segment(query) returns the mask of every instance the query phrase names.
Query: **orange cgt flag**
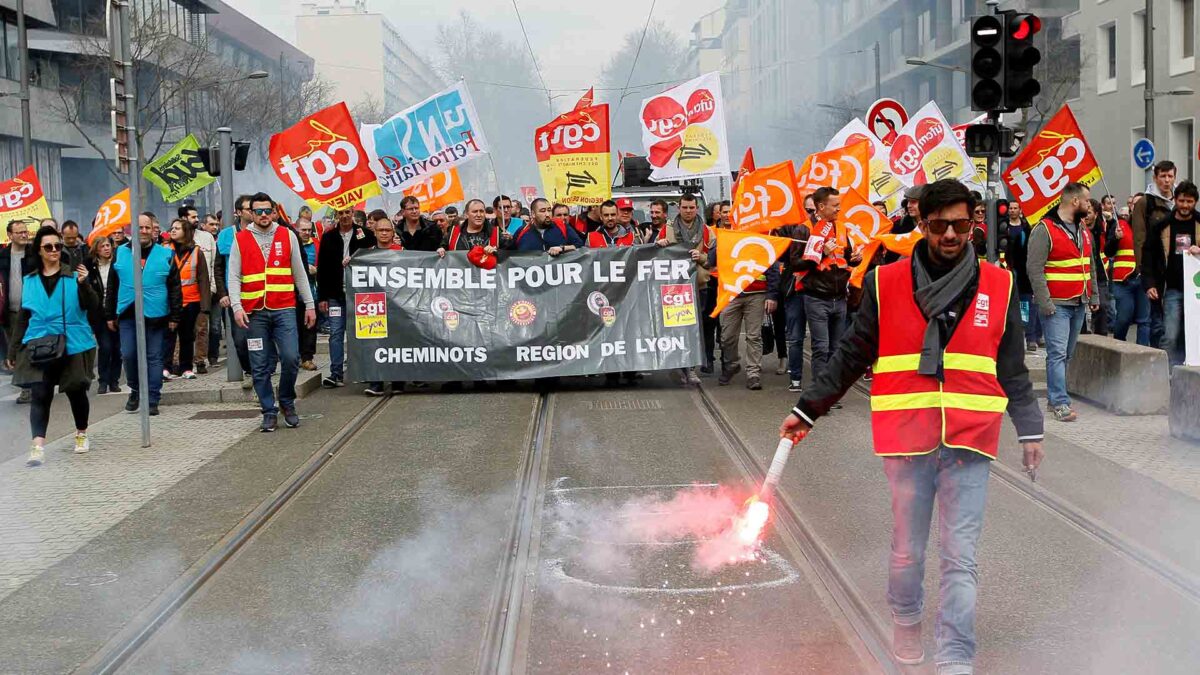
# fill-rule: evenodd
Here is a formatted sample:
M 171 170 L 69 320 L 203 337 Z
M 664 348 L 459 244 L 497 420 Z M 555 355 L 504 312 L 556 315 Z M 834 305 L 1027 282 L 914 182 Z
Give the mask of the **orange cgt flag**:
M 854 188 L 842 195 L 840 212 L 838 220 L 839 229 L 843 232 L 853 248 L 864 247 L 880 235 L 891 231 L 892 221 L 883 214 Z
M 750 232 L 740 232 L 719 228 L 716 232 L 717 240 L 718 291 L 715 309 L 710 316 L 716 317 L 724 307 L 751 284 L 760 279 L 793 242 L 790 238 L 776 237 Z
M 791 161 L 786 161 L 750 172 L 741 177 L 737 184 L 731 216 L 733 230 L 747 232 L 768 232 L 781 226 L 802 223 L 805 219 L 795 188 L 796 180 Z
M 89 234 L 87 240 L 89 247 L 97 238 L 109 236 L 114 232 L 132 224 L 132 216 L 130 206 L 130 190 L 127 187 L 109 198 L 100 206 L 96 215 L 92 230 Z
M 862 249 L 862 261 L 853 269 L 849 283 L 856 288 L 861 288 L 863 280 L 870 267 L 870 263 L 881 247 L 886 249 L 903 257 L 911 257 L 913 248 L 924 237 L 919 230 L 914 230 L 908 233 L 896 235 L 889 232 L 880 234 Z
M 865 140 L 809 155 L 797 175 L 797 188 L 802 200 L 820 187 L 828 187 L 838 189 L 843 194 L 850 189 L 856 189 L 861 194 L 869 194 L 870 143 Z
M 451 204 L 463 201 L 465 197 L 463 187 L 457 169 L 453 167 L 446 171 L 430 175 L 423 181 L 403 190 L 405 196 L 413 196 L 417 198 L 422 212 L 430 213 Z

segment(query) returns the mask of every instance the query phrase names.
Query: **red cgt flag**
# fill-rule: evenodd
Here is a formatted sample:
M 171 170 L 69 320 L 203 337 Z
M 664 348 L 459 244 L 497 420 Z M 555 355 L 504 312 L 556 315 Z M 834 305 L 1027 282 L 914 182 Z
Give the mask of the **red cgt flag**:
M 310 203 L 327 205 L 337 209 L 349 208 L 381 192 L 375 174 L 368 165 L 368 157 L 361 143 L 356 126 L 344 102 L 340 102 L 310 115 L 288 129 L 274 135 L 270 138 L 269 153 L 272 166 L 282 182 L 287 185 L 298 195 Z
M 1030 222 L 1037 222 L 1057 203 L 1062 190 L 1068 182 L 1078 182 L 1091 186 L 1100 180 L 1102 172 L 1069 106 L 1065 104 L 1011 163 L 1003 175 L 1003 179 L 1015 199 L 1021 203 L 1022 211 Z

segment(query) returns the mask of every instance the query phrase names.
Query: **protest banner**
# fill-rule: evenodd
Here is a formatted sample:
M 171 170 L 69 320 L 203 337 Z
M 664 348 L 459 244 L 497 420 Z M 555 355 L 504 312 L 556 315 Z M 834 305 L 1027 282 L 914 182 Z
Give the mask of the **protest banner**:
M 41 187 L 33 166 L 29 166 L 14 177 L 0 184 L 0 221 L 6 225 L 13 220 L 39 220 L 53 217 Z M 7 243 L 7 232 L 5 231 L 0 240 Z
M 110 236 L 113 232 L 131 225 L 132 217 L 130 206 L 130 190 L 125 188 L 107 199 L 100 207 L 96 215 L 92 230 L 86 238 L 89 246 L 99 237 Z
M 404 195 L 416 197 L 420 203 L 420 208 L 423 213 L 428 213 L 465 200 L 465 193 L 457 169 L 452 168 L 448 170 L 434 174 L 404 190 Z
M 860 119 L 856 118 L 845 125 L 828 143 L 825 150 L 832 150 L 864 141 L 869 142 L 869 168 L 867 174 L 867 180 L 870 187 L 869 197 L 871 201 L 885 200 L 890 196 L 902 190 L 904 186 L 891 171 L 889 157 L 890 150 Z
M 145 179 L 160 189 L 165 203 L 174 203 L 204 188 L 216 180 L 206 170 L 198 152 L 199 143 L 194 134 L 189 134 L 161 156 L 146 165 L 142 173 Z
M 945 179 L 971 179 L 975 173 L 975 165 L 955 137 L 937 104 L 931 101 L 919 110 L 900 131 L 889 152 L 889 167 L 897 178 L 906 186 L 918 185 Z
M 580 250 L 549 259 L 543 253 L 502 253 L 494 270 L 471 265 L 465 252 L 450 252 L 442 259 L 435 253 L 382 250 L 356 254 L 345 272 L 347 296 L 354 317 L 347 327 L 350 377 L 356 380 L 405 380 L 438 381 L 516 379 L 670 369 L 700 365 L 703 355 L 694 266 L 686 250 L 651 246 Z
M 1185 366 L 1200 366 L 1200 259 L 1190 254 L 1183 255 L 1184 309 Z
M 1013 198 L 1020 202 L 1023 213 L 1029 222 L 1036 223 L 1058 203 L 1060 193 L 1068 182 L 1080 182 L 1090 187 L 1101 179 L 1102 172 L 1069 106 L 1065 104 L 1012 161 L 1002 177 Z
M 534 130 L 534 149 L 544 193 L 551 202 L 573 205 L 597 205 L 611 197 L 611 161 L 609 127 L 609 108 L 607 104 L 590 105 L 591 95 L 589 91 L 573 110 L 558 116 L 551 122 Z
M 793 242 L 790 238 L 770 236 L 748 232 L 737 232 L 726 229 L 717 229 L 717 259 L 718 273 L 714 283 L 719 283 L 715 307 L 710 316 L 716 317 L 726 305 L 768 270 Z
M 713 72 L 676 86 L 658 95 L 643 100 L 639 115 L 642 125 L 643 145 L 652 169 L 650 180 L 662 182 L 690 178 L 713 177 L 729 177 L 730 170 L 724 112 L 719 73 Z
M 820 187 L 836 188 L 842 194 L 853 188 L 863 194 L 869 193 L 868 172 L 870 164 L 870 144 L 865 138 L 852 144 L 812 154 L 807 157 L 797 176 L 797 188 L 799 194 L 803 199 Z
M 370 197 L 381 194 L 375 175 L 368 165 L 367 156 L 346 105 L 342 102 L 309 115 L 288 129 L 272 136 L 269 145 L 269 155 L 272 166 L 281 181 L 313 206 L 327 205 L 337 209 L 347 208 Z
M 369 166 L 378 178 L 379 185 L 390 193 L 396 194 L 429 176 L 460 165 L 488 152 L 488 144 L 465 82 L 461 81 L 394 115 L 382 124 L 361 124 L 361 139 L 369 158 Z
M 731 214 L 731 223 L 734 231 L 765 232 L 786 225 L 803 222 L 805 218 L 795 187 L 796 179 L 791 160 L 749 172 L 740 177 L 737 183 Z

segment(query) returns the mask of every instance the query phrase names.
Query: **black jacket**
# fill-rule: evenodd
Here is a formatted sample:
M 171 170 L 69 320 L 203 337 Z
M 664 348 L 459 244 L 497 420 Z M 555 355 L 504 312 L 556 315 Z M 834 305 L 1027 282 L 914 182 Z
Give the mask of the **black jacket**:
M 435 252 L 440 245 L 443 235 L 440 229 L 431 221 L 421 215 L 420 220 L 420 228 L 414 233 L 409 233 L 403 221 L 395 226 L 397 238 L 406 250 Z
M 330 301 L 345 302 L 343 258 L 348 255 L 352 256 L 357 250 L 373 248 L 376 244 L 375 235 L 369 230 L 355 226 L 351 235 L 348 252 L 344 252 L 341 233 L 336 227 L 322 235 L 317 258 L 317 302 Z
M 179 273 L 178 269 L 172 256 L 170 263 L 170 269 L 166 280 L 168 307 L 168 313 L 166 317 L 149 318 L 145 321 L 149 325 L 158 325 L 168 323 L 179 323 L 182 315 L 182 292 Z M 119 274 L 114 270 L 104 299 L 105 317 L 110 321 L 133 317 L 135 304 L 131 303 L 118 317 L 117 310 L 117 304 L 120 281 Z M 156 243 L 141 247 L 141 257 L 144 261 Z
M 779 228 L 772 233 L 775 236 L 790 238 L 794 241 L 780 258 L 778 262 L 781 263 L 779 274 L 779 299 L 785 299 L 796 293 L 794 279 L 794 273 L 799 271 L 799 263 L 802 259 L 803 253 L 807 243 L 807 235 L 801 241 L 801 225 L 788 225 Z
M 73 271 L 75 270 L 78 265 L 85 264 L 90 258 L 90 251 L 86 243 L 80 241 L 74 246 L 64 246 L 61 259 L 64 266 Z
M 811 424 L 828 412 L 833 404 L 838 402 L 876 360 L 879 349 L 879 308 L 875 288 L 875 270 L 867 274 L 864 283 L 864 296 L 852 325 L 834 351 L 827 366 L 799 400 L 793 412 Z M 1019 301 L 1015 286 L 1009 300 L 1006 324 L 997 355 L 997 378 L 1009 400 L 1007 409 L 1021 439 L 1042 440 L 1043 419 L 1025 364 L 1025 341 Z M 913 255 L 927 256 L 925 242 L 918 242 Z M 965 290 L 963 303 L 969 302 L 975 293 L 975 286 Z
M 9 308 L 9 276 L 12 264 L 12 246 L 9 244 L 0 249 L 0 282 L 5 290 L 4 297 L 4 317 L 6 321 L 8 311 L 16 311 L 20 307 Z M 20 259 L 21 269 L 21 276 L 25 276 L 33 272 L 35 265 L 35 256 L 30 255 L 32 244 L 26 246 L 25 255 Z
M 1006 251 L 1006 261 L 1009 269 L 1014 274 L 1019 295 L 1032 295 L 1032 288 L 1027 269 L 1028 239 L 1032 227 L 1026 220 L 1022 219 L 1022 225 L 1018 228 L 1010 228 Z
M 796 271 L 806 272 L 803 282 L 805 293 L 814 297 L 827 300 L 846 300 L 848 296 L 848 284 L 851 274 L 851 267 L 841 268 L 835 267 L 825 270 L 819 270 L 817 263 L 801 258 L 796 264 Z M 810 225 L 804 224 L 797 227 L 795 238 L 807 242 L 811 235 Z M 850 253 L 848 245 L 845 254 L 848 260 Z
M 114 265 L 110 265 L 107 275 L 107 284 L 102 284 L 100 276 L 98 260 L 89 257 L 84 263 L 88 271 L 88 276 L 85 283 L 91 286 L 96 296 L 100 301 L 92 308 L 88 310 L 88 321 L 95 331 L 103 326 L 106 320 L 105 303 L 107 299 L 105 286 L 111 288 L 119 284 L 118 276 Z M 115 256 L 113 262 L 115 263 Z
M 1192 223 L 1193 232 L 1200 228 L 1200 212 L 1193 211 L 1190 221 L 1176 221 L 1176 211 L 1172 210 L 1167 218 L 1159 220 L 1146 234 L 1141 257 L 1142 287 L 1147 290 L 1153 288 L 1157 290 L 1161 300 L 1168 285 L 1174 288 L 1174 280 L 1168 279 L 1169 251 L 1164 246 L 1175 246 L 1170 236 L 1170 229 L 1173 223 Z M 1193 245 L 1197 245 L 1196 237 L 1193 233 Z

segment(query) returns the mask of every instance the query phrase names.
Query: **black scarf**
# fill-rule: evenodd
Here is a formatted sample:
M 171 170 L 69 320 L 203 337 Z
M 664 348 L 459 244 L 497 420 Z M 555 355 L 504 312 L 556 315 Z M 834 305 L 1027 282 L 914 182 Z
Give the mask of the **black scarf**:
M 914 275 L 914 299 L 921 312 L 928 320 L 917 372 L 922 375 L 933 376 L 943 381 L 943 355 L 954 321 L 952 310 L 959 305 L 963 295 L 973 286 L 979 272 L 977 259 L 968 245 L 954 267 L 935 281 L 927 269 L 924 257 L 930 255 L 926 241 L 917 245 L 924 248 L 913 252 L 912 260 Z

